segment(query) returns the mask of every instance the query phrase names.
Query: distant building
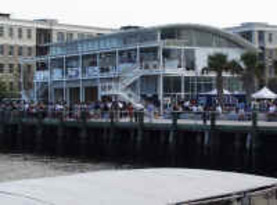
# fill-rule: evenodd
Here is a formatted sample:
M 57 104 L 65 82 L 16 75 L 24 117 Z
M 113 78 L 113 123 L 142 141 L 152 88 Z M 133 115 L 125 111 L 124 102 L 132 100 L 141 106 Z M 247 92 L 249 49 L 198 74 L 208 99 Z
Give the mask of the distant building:
M 265 63 L 266 68 L 265 73 L 266 80 L 271 77 L 275 77 L 275 73 L 274 62 L 277 61 L 277 26 L 266 24 L 268 23 L 242 23 L 241 25 L 236 27 L 226 28 L 226 30 L 232 33 L 237 34 L 243 38 L 250 42 L 257 48 L 261 50 L 259 57 L 261 61 Z
M 49 44 L 56 42 L 67 42 L 76 39 L 90 38 L 112 32 L 112 29 L 85 26 L 61 24 L 56 20 L 52 19 L 26 20 L 12 19 L 9 14 L 0 14 L 0 78 L 4 79 L 10 92 L 10 96 L 17 96 L 21 88 L 20 81 L 20 67 L 19 58 L 40 56 L 49 54 Z M 36 63 L 25 64 L 27 68 L 24 76 L 25 82 L 24 86 L 26 90 L 32 87 L 33 75 L 33 71 Z
M 34 59 L 25 59 L 23 63 L 37 62 L 34 81 L 34 101 L 42 100 L 53 102 L 64 100 L 69 103 L 80 102 L 87 102 L 99 100 L 104 96 L 116 96 L 133 103 L 140 103 L 142 99 L 150 97 L 156 101 L 163 102 L 167 99 L 175 100 L 180 99 L 195 99 L 199 93 L 208 92 L 215 88 L 215 73 L 201 73 L 202 69 L 207 66 L 208 56 L 219 52 L 227 55 L 229 59 L 239 59 L 242 54 L 247 51 L 256 51 L 255 47 L 243 39 L 222 30 L 207 26 L 188 24 L 145 28 L 124 29 L 119 32 L 108 34 L 91 39 L 80 40 L 64 43 L 51 44 L 49 54 L 40 56 Z M 230 74 L 224 74 L 224 88 L 230 91 L 241 91 L 241 84 L 239 79 Z

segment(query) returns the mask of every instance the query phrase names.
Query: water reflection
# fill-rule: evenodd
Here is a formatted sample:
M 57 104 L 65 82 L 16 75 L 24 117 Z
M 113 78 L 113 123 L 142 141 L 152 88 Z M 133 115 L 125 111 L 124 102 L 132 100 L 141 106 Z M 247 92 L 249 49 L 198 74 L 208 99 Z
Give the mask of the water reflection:
M 131 168 L 131 165 L 125 164 L 120 164 L 104 162 L 100 162 L 88 160 L 84 160 L 69 158 L 59 158 L 51 156 L 46 156 L 26 154 L 6 154 L 0 153 L 0 182 L 17 180 L 24 179 L 36 178 L 45 177 L 49 177 L 62 175 L 66 175 L 78 173 L 96 171 L 102 170 L 119 169 L 126 169 Z

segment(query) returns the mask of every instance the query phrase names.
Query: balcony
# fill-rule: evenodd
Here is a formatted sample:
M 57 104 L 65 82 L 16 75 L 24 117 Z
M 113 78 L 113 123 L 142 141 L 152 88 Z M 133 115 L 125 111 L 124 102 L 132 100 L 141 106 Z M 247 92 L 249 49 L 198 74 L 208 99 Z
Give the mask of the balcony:
M 40 70 L 36 71 L 36 72 L 34 76 L 34 81 L 41 82 L 48 82 L 49 78 L 49 70 Z
M 67 79 L 79 79 L 80 77 L 80 68 L 79 67 L 75 67 L 73 68 L 67 68 Z

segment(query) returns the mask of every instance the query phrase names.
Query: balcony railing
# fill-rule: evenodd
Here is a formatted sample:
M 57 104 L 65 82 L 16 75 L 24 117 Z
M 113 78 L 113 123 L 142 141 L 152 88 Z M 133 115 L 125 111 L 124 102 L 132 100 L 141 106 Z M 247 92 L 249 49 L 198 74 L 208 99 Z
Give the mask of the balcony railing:
M 35 75 L 34 76 L 34 80 L 37 81 L 42 81 L 40 82 L 48 81 L 49 79 L 49 70 L 42 70 L 44 71 L 39 70 L 41 71 L 36 71 Z

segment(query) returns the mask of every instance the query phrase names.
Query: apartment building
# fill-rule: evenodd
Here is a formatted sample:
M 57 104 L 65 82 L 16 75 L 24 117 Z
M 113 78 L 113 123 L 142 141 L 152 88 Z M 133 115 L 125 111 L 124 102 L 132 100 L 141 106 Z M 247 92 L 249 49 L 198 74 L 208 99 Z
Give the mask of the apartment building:
M 84 39 L 91 38 L 115 31 L 111 29 L 86 26 L 62 24 L 54 19 L 22 20 L 23 19 L 14 19 L 10 17 L 10 14 L 2 14 L 0 16 L 0 79 L 4 81 L 9 91 L 9 97 L 18 97 L 23 84 L 25 90 L 31 89 L 33 85 L 33 75 L 36 62 L 25 64 L 24 63 L 25 69 L 21 69 L 20 58 L 31 57 L 46 55 L 49 53 L 49 44 L 57 42 L 66 42 L 78 39 Z M 24 84 L 19 83 L 22 80 Z M 20 76 L 26 80 L 21 79 Z
M 269 78 L 276 76 L 275 69 L 276 64 L 277 60 L 277 26 L 273 25 L 270 25 L 266 23 L 243 23 L 237 27 L 233 27 L 227 28 L 225 29 L 230 32 L 238 35 L 250 42 L 257 48 L 260 50 L 259 57 L 261 61 L 265 64 L 265 77 L 267 82 Z

